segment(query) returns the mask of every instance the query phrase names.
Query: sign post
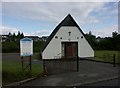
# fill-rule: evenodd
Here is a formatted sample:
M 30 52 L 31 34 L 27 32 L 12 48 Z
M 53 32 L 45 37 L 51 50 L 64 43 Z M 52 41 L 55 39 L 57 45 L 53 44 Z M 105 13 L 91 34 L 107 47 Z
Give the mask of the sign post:
M 23 65 L 23 56 L 21 56 L 21 60 L 22 68 L 22 73 L 24 68 Z
M 24 38 L 20 40 L 20 53 L 22 66 L 22 75 L 24 71 L 29 65 L 30 75 L 31 73 L 31 57 L 33 54 L 33 40 L 32 40 L 29 38 Z M 26 56 L 29 56 L 29 63 L 24 69 L 24 63 L 23 60 L 24 62 L 23 57 L 25 57 Z

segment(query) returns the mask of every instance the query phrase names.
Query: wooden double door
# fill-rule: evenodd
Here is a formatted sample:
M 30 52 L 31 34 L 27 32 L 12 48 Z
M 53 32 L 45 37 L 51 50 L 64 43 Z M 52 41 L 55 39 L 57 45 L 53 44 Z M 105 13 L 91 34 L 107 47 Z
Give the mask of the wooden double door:
M 62 42 L 62 56 L 66 58 L 74 58 L 78 56 L 78 42 Z

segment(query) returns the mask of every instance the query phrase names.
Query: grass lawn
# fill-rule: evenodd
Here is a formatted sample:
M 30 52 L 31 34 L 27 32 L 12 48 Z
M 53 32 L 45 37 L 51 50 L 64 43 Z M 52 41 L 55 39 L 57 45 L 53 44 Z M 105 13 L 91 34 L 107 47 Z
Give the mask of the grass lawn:
M 95 50 L 95 58 L 92 60 L 95 60 L 107 62 L 111 62 L 112 64 L 113 60 L 113 56 L 115 53 L 115 57 L 116 63 L 120 63 L 120 59 L 118 55 L 120 54 L 120 50 L 118 53 L 118 51 L 114 51 L 102 50 Z
M 35 52 L 32 57 L 32 58 L 37 60 L 41 60 L 40 53 Z
M 2 72 L 2 60 L 0 60 L 0 72 Z M 0 75 L 1 75 L 1 74 L 0 73 Z
M 2 64 L 2 79 L 3 85 L 6 84 L 13 82 L 22 80 L 30 77 L 30 75 L 24 75 L 20 74 L 22 73 L 21 63 L 16 61 L 3 61 Z M 32 77 L 34 77 L 41 76 L 43 72 L 42 64 L 32 64 L 32 72 L 31 73 Z M 29 72 L 27 71 L 23 73 Z

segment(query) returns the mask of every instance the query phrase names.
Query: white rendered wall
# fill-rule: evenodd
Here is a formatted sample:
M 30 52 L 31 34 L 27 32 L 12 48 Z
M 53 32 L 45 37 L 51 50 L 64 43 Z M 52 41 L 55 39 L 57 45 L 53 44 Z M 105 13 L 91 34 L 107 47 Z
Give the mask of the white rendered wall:
M 94 57 L 94 52 L 93 50 L 86 39 L 84 37 L 77 27 L 71 27 L 63 26 L 65 27 L 61 27 L 50 42 L 49 43 L 45 49 L 42 54 L 42 58 L 45 59 L 57 59 L 61 58 L 61 42 L 78 42 L 78 56 L 81 57 Z M 71 34 L 69 37 L 69 33 L 67 32 L 71 32 Z M 58 36 L 58 38 L 55 38 L 55 36 Z M 83 36 L 83 38 L 80 37 Z M 62 39 L 59 38 L 63 37 L 62 38 Z M 79 37 L 79 39 L 76 38 Z

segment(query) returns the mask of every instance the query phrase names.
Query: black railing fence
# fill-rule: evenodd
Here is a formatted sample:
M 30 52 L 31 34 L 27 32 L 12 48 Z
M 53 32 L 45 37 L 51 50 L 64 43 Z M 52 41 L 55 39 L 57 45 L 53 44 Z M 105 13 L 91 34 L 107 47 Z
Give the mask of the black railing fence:
M 117 55 L 115 54 L 111 54 L 105 53 L 102 55 L 98 57 L 99 56 L 96 56 L 92 58 L 66 58 L 52 59 L 43 60 L 44 73 L 47 74 L 51 75 L 52 74 L 64 73 L 69 72 L 77 72 L 79 68 L 79 63 L 80 65 L 79 61 L 82 60 L 86 60 L 98 62 L 107 63 L 113 64 L 114 67 L 116 67 L 116 65 L 120 64 L 120 52 L 119 50 Z
M 118 50 L 118 62 L 120 65 L 120 50 Z
M 80 58 L 80 60 L 86 60 L 98 62 L 107 63 L 113 64 L 114 68 L 116 64 L 119 65 L 120 63 L 120 51 L 118 51 L 118 54 L 114 54 L 104 53 L 104 54 L 100 56 L 96 56 L 92 58 Z
M 104 54 L 102 60 L 103 58 L 103 62 L 115 63 L 114 62 L 115 58 L 115 54 L 111 55 L 111 54 L 106 53 Z

